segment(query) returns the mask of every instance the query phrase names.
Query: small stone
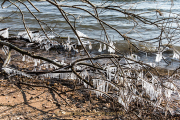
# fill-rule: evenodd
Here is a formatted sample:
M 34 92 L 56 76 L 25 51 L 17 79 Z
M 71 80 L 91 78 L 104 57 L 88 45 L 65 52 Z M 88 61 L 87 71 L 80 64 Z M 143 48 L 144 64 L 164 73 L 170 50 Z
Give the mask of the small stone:
M 92 111 L 96 113 L 96 109 L 92 109 L 94 110 Z
M 108 109 L 106 108 L 108 107 L 103 107 L 104 110 Z
M 23 119 L 25 119 L 21 116 L 18 118 Z
M 53 113 L 52 117 L 56 117 L 55 113 L 54 115 Z
M 47 109 L 51 107 L 48 106 L 43 106 Z
M 88 108 L 86 108 L 86 112 L 90 112 L 92 111 Z
M 33 95 L 32 97 L 31 95 L 30 100 L 34 99 Z
M 57 104 L 57 101 L 53 101 L 53 104 Z
M 66 112 L 65 111 L 61 111 L 62 114 L 66 114 Z
M 81 112 L 85 112 L 84 108 L 83 110 L 82 108 Z

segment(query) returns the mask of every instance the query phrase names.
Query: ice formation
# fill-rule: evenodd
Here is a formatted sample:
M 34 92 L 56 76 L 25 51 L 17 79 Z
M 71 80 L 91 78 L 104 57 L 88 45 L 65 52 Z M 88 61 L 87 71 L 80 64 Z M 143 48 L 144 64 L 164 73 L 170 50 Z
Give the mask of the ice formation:
M 91 42 L 89 42 L 89 50 L 93 49 L 92 48 Z
M 140 57 L 139 56 L 135 54 L 130 54 L 132 55 L 127 55 L 127 57 L 133 60 L 138 61 L 140 60 Z
M 8 33 L 9 28 L 4 28 L 0 30 L 0 36 L 4 37 L 5 38 L 9 38 L 9 31 Z
M 106 50 L 106 44 L 104 44 L 103 49 L 104 50 Z
M 174 49 L 173 52 L 173 59 L 179 59 L 180 57 L 180 55 L 178 51 Z
M 76 31 L 77 33 L 80 38 L 80 40 L 81 40 L 85 39 L 81 37 L 86 37 L 88 36 L 83 33 L 77 30 Z M 78 45 L 81 45 L 79 39 L 78 41 Z
M 115 53 L 115 49 L 114 51 L 115 47 L 116 46 L 114 46 L 112 41 L 111 40 L 110 45 L 108 48 L 108 52 L 113 53 Z M 110 46 L 111 46 L 111 47 L 110 48 Z
M 3 51 L 5 55 L 7 55 L 9 51 L 9 47 L 8 47 L 4 45 L 2 48 L 2 52 Z
M 18 35 L 19 36 L 23 38 L 30 39 L 29 37 L 30 36 L 32 39 L 33 37 L 33 33 L 32 32 L 34 31 L 28 31 L 28 32 L 27 34 L 27 31 L 21 31 L 23 32 L 19 32 Z M 28 34 L 29 33 L 29 35 Z
M 156 65 L 156 63 L 145 63 L 147 64 L 151 66 L 151 67 L 155 67 Z
M 39 32 L 40 31 L 27 31 L 29 32 L 29 36 L 28 33 L 25 31 L 21 31 L 23 32 L 19 32 L 18 35 L 18 36 L 23 38 L 28 39 L 31 41 L 29 42 L 38 43 L 39 43 L 40 48 L 42 49 L 46 49 L 47 51 L 52 47 L 55 45 L 59 45 L 60 44 L 56 41 L 47 39 L 47 37 L 51 39 L 52 39 L 56 36 L 48 34 L 46 38 L 46 36 L 41 36 Z M 31 40 L 29 37 L 30 34 Z M 31 45 L 31 44 L 32 43 L 28 44 Z
M 31 76 L 25 73 L 12 68 L 8 67 L 3 67 L 5 68 L 1 68 L 8 74 L 10 74 L 10 76 L 16 75 L 20 75 L 25 76 L 31 78 L 33 78 Z
M 102 52 L 102 44 L 100 42 L 100 46 L 98 52 Z
M 24 54 L 22 60 L 23 62 L 26 61 L 26 57 L 25 59 L 26 56 Z
M 92 78 L 93 86 L 97 89 L 95 90 L 94 90 L 97 96 L 102 96 L 104 93 L 109 94 L 109 90 L 110 86 L 117 91 L 113 93 L 112 94 L 113 97 L 117 97 L 118 102 L 120 103 L 127 109 L 130 102 L 138 96 L 135 95 L 143 96 L 144 94 L 149 96 L 150 100 L 155 101 L 157 100 L 156 105 L 161 104 L 161 98 L 163 93 L 169 101 L 171 97 L 173 92 L 176 91 L 176 87 L 172 83 L 168 82 L 164 82 L 163 85 L 167 87 L 166 88 L 162 88 L 160 80 L 157 77 L 150 73 L 150 78 L 147 78 L 143 71 L 140 71 L 142 67 L 138 64 L 133 61 L 133 60 L 138 61 L 141 60 L 139 56 L 134 54 L 130 54 L 125 60 L 125 61 L 121 67 L 122 67 L 120 71 L 119 68 L 113 64 L 109 64 L 105 65 L 104 70 L 103 72 L 102 70 L 103 78 L 100 74 L 98 75 L 93 72 L 91 74 L 90 71 L 85 70 L 82 72 L 80 74 L 82 78 L 87 80 L 88 82 L 90 79 L 90 75 L 94 74 L 95 78 Z M 49 50 L 53 45 L 59 45 L 58 41 L 49 40 L 45 37 L 44 36 L 40 36 L 38 32 L 34 34 L 31 30 L 30 33 L 29 31 L 31 37 L 32 35 L 32 42 L 35 42 L 40 43 L 40 47 L 43 49 Z M 46 63 L 46 62 L 41 65 L 41 61 L 37 59 L 34 59 L 28 56 L 24 55 L 23 54 L 22 61 L 28 62 L 33 61 L 34 63 L 34 70 L 36 71 L 37 66 L 40 65 L 40 68 L 44 67 L 47 69 L 52 68 L 56 69 L 60 68 L 52 64 Z M 72 72 L 66 73 L 62 72 L 64 73 L 49 73 L 41 75 L 39 76 L 62 79 L 77 79 L 77 76 L 73 73 Z M 5 72 L 12 75 L 17 74 L 24 75 L 22 76 L 32 77 L 22 72 L 13 69 L 11 68 L 5 67 L 3 68 L 2 68 Z M 65 45 L 64 43 L 65 48 L 70 51 L 72 49 L 74 49 L 71 44 L 70 38 L 68 35 L 68 39 L 66 43 Z M 115 53 L 115 46 L 114 46 L 112 41 L 111 40 L 110 45 L 112 47 L 108 47 L 108 52 L 113 53 Z M 156 62 L 160 62 L 162 58 L 162 52 L 158 52 L 156 55 Z M 138 92 L 137 88 L 135 87 L 136 83 L 142 85 L 142 88 L 143 92 Z M 82 40 L 84 39 L 81 37 L 86 37 L 88 36 L 84 34 L 79 31 L 75 30 L 81 39 Z M 26 32 L 21 32 L 17 35 L 30 39 Z M 179 52 L 175 50 L 174 51 L 173 58 L 175 59 L 179 59 Z M 56 62 L 62 65 L 66 65 L 68 64 L 64 62 L 64 60 L 59 61 L 56 59 L 53 61 Z M 87 41 L 82 41 L 84 45 L 85 44 L 89 44 L 89 48 L 91 51 L 92 47 L 91 42 Z M 102 50 L 102 44 L 100 42 L 100 47 L 98 51 L 101 52 L 106 49 L 105 43 Z M 83 70 L 84 68 L 80 66 L 76 66 L 74 70 Z M 9 48 L 5 46 L 4 52 L 8 54 Z M 156 63 L 146 63 L 153 67 L 155 67 Z M 123 85 L 123 87 L 117 87 L 113 84 Z M 89 86 L 85 83 L 84 82 L 84 86 L 88 88 Z M 128 60 L 127 58 L 133 59 L 132 60 Z M 78 44 L 80 44 L 79 42 L 78 40 Z M 119 64 L 122 64 L 119 62 L 118 60 Z
M 154 61 L 159 62 L 160 62 L 162 58 L 162 52 L 158 52 L 156 55 L 156 60 Z
M 63 61 L 65 60 L 62 60 L 61 63 L 61 65 L 66 65 L 68 64 Z
M 2 67 L 5 67 L 9 64 L 11 60 L 11 56 L 10 55 L 8 59 L 8 56 L 4 62 Z
M 64 44 L 65 49 L 68 49 L 66 50 L 71 51 L 72 47 L 69 35 L 68 38 L 68 39 L 65 45 Z
M 44 74 L 40 75 L 40 76 L 48 78 L 52 78 L 61 79 L 71 79 L 72 80 L 77 79 L 76 75 L 73 73 L 48 73 Z
M 86 37 L 88 36 L 83 33 L 77 30 L 76 31 L 79 37 Z

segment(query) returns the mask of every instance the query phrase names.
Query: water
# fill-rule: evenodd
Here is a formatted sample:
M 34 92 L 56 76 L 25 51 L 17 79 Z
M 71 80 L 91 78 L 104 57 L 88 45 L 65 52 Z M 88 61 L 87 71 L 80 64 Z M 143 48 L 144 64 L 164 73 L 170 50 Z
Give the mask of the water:
M 111 10 L 106 10 L 99 9 L 98 12 L 100 13 L 99 16 L 100 18 L 118 30 L 123 34 L 125 34 L 130 37 L 137 38 L 140 40 L 145 40 L 150 38 L 154 38 L 159 36 L 159 29 L 152 25 L 142 24 L 137 26 L 135 30 L 131 31 L 134 27 L 134 22 L 129 18 L 123 14 L 119 12 Z M 171 3 L 165 0 L 151 1 L 128 0 L 130 1 L 122 2 L 125 0 L 119 0 L 113 3 L 113 0 L 104 5 L 110 5 L 115 6 L 119 5 L 123 9 L 130 9 L 130 13 L 137 13 L 141 14 L 140 16 L 144 17 L 148 17 L 148 19 L 154 20 L 158 17 L 162 18 L 163 17 L 165 18 L 169 16 L 170 8 L 174 14 L 178 14 L 180 10 L 180 4 L 178 1 L 174 1 L 174 5 L 171 9 Z M 66 36 L 74 36 L 74 34 L 67 23 L 65 22 L 58 9 L 50 4 L 51 3 L 45 2 L 33 1 L 33 3 L 41 12 L 39 13 L 30 5 L 26 2 L 25 2 L 30 9 L 37 17 L 39 19 L 43 22 L 47 23 L 51 27 L 58 33 L 63 32 L 59 35 Z M 77 29 L 90 37 L 99 39 L 102 33 L 102 29 L 96 19 L 90 16 L 88 13 L 78 9 L 72 8 L 62 7 L 65 11 L 72 14 L 76 17 L 80 17 L 76 21 L 76 27 Z M 24 26 L 21 20 L 21 14 L 14 5 L 10 7 L 5 9 L 0 9 L 0 18 L 9 16 L 13 12 L 17 12 L 11 16 L 7 19 L 1 24 L 1 28 L 6 27 L 11 27 L 11 34 L 17 34 L 17 32 L 15 31 L 24 30 Z M 40 29 L 40 28 L 37 22 L 22 4 L 21 5 L 17 3 L 21 9 L 24 13 L 24 17 L 27 25 L 31 30 L 36 29 Z M 123 38 L 114 31 L 105 26 L 107 29 L 111 40 L 123 40 Z M 63 1 L 65 2 L 59 2 L 64 5 L 85 5 L 87 4 L 77 1 L 70 2 Z M 91 0 L 96 5 L 100 5 L 106 1 L 101 1 Z M 78 6 L 88 10 L 93 13 L 94 13 L 93 9 L 83 6 Z M 160 10 L 163 14 L 163 16 L 158 16 L 156 10 Z M 72 24 L 74 20 L 72 16 L 68 16 Z M 49 29 L 45 27 L 46 31 Z M 174 25 L 175 27 L 178 25 Z M 105 38 L 100 38 L 103 39 Z
M 161 34 L 162 26 L 164 27 L 164 33 L 162 36 L 162 44 L 168 44 L 169 40 L 173 45 L 179 46 L 179 32 L 178 15 L 180 11 L 180 4 L 178 1 L 174 0 L 173 5 L 171 1 L 165 0 L 111 0 L 107 2 L 106 0 L 91 0 L 92 3 L 97 6 L 99 5 L 106 6 L 110 5 L 113 6 L 120 6 L 123 13 L 126 9 L 127 11 L 133 13 L 138 14 L 142 17 L 146 17 L 148 21 L 154 22 L 158 20 L 169 18 L 178 18 L 176 19 L 168 19 L 162 22 L 157 22 L 160 27 L 153 25 L 148 22 L 145 24 L 139 20 L 133 18 L 120 12 L 114 10 L 110 10 L 98 9 L 99 18 L 116 29 L 122 34 L 137 40 L 130 40 L 136 44 L 140 43 L 136 41 L 147 41 L 153 46 L 158 46 L 159 44 L 157 41 L 160 34 Z M 43 2 L 37 1 L 31 1 L 41 12 L 37 12 L 28 2 L 24 2 L 29 8 L 37 17 L 42 23 L 43 28 L 50 34 L 53 34 L 53 32 L 49 32 L 50 31 L 49 27 L 58 34 L 63 37 L 75 37 L 73 32 L 62 16 L 57 8 L 49 3 L 44 1 Z M 103 32 L 103 30 L 99 22 L 88 13 L 84 11 L 79 9 L 66 7 L 61 7 L 65 12 L 70 13 L 68 16 L 71 23 L 74 27 L 74 18 L 70 15 L 72 14 L 77 18 L 75 26 L 77 30 L 82 32 L 88 36 L 88 37 L 108 42 L 107 41 Z M 1 22 L 0 28 L 10 27 L 10 35 L 17 35 L 19 31 L 24 31 L 24 26 L 21 18 L 22 16 L 18 9 L 14 6 L 8 7 L 10 8 L 0 9 L 0 20 L 6 17 L 9 17 Z M 21 10 L 24 14 L 24 19 L 28 28 L 31 30 L 41 30 L 40 26 L 33 16 L 29 13 L 26 7 L 19 3 L 16 3 Z M 114 45 L 120 49 L 125 48 L 124 51 L 128 51 L 130 49 L 127 49 L 128 45 L 124 47 L 124 38 L 114 30 L 105 25 L 104 25 L 108 33 L 109 41 L 113 41 L 117 43 Z M 64 5 L 70 5 L 68 6 L 76 5 L 81 8 L 85 9 L 94 14 L 94 10 L 89 7 L 82 5 L 88 5 L 85 3 L 83 3 L 78 0 L 75 1 L 70 0 L 66 1 L 59 2 L 59 4 Z M 150 54 L 149 60 L 155 62 L 155 54 Z M 139 54 L 145 61 L 144 54 Z M 172 56 L 171 54 L 163 54 L 167 57 Z M 10 5 L 7 1 L 4 6 Z M 161 13 L 156 12 L 158 9 Z M 176 27 L 178 29 L 172 29 Z M 168 21 L 169 23 L 165 23 Z M 47 28 L 46 23 L 48 26 Z

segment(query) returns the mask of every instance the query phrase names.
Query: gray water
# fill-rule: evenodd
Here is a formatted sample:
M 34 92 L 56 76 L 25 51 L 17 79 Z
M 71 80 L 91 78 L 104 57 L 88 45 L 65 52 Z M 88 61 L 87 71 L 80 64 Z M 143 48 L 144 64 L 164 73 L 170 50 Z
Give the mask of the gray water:
M 148 20 L 155 21 L 161 19 L 170 17 L 170 18 L 174 17 L 178 18 L 180 11 L 180 2 L 175 0 L 172 5 L 172 2 L 167 0 L 109 0 L 107 3 L 106 0 L 90 0 L 93 4 L 98 5 L 104 4 L 104 6 L 110 5 L 115 6 L 121 6 L 122 9 L 125 9 L 132 13 L 138 14 L 142 17 L 148 18 Z M 106 10 L 98 9 L 99 14 L 99 18 L 101 19 L 118 30 L 123 34 L 127 36 L 138 40 L 139 41 L 145 41 L 149 39 L 153 39 L 148 42 L 153 46 L 158 46 L 158 42 L 155 42 L 159 39 L 154 39 L 159 36 L 161 32 L 161 28 L 157 28 L 155 25 L 145 24 L 136 19 L 136 20 L 139 23 L 137 24 L 131 19 L 128 16 L 116 11 L 110 10 Z M 41 1 L 31 1 L 41 12 L 37 12 L 28 2 L 24 2 L 29 8 L 37 17 L 40 20 L 45 23 L 58 34 L 63 37 L 71 36 L 69 37 L 75 37 L 73 32 L 62 16 L 57 8 L 53 6 L 49 3 L 44 1 L 40 2 Z M 84 11 L 79 9 L 73 8 L 62 7 L 64 11 L 74 15 L 77 18 L 76 23 L 76 29 L 82 32 L 88 36 L 88 37 L 97 39 L 104 40 L 104 34 L 100 25 L 91 15 Z M 24 26 L 22 22 L 20 11 L 13 5 L 7 8 L 0 9 L 0 29 L 3 28 L 10 27 L 9 31 L 11 35 L 17 35 L 19 31 L 24 31 Z M 41 30 L 40 26 L 32 15 L 28 11 L 25 6 L 19 3 L 16 3 L 21 9 L 24 14 L 24 18 L 28 28 L 31 30 Z M 110 40 L 115 41 L 119 45 L 124 42 L 124 38 L 120 36 L 117 32 L 111 29 L 105 25 Z M 179 39 L 180 37 L 178 29 L 174 30 L 166 29 L 164 30 L 168 32 L 173 36 L 167 36 L 173 39 L 172 43 L 179 47 Z M 69 0 L 65 1 L 59 3 L 61 4 L 66 5 L 86 5 L 86 3 L 83 3 L 77 0 Z M 160 25 L 172 28 L 179 28 L 179 24 L 178 21 L 173 19 L 173 22 L 169 23 L 163 23 Z M 94 13 L 94 10 L 88 7 L 84 6 L 78 6 L 80 7 L 90 11 L 90 12 Z M 155 54 L 151 55 L 147 62 L 150 61 L 155 60 Z M 74 18 L 69 15 L 69 19 L 74 26 Z M 167 44 L 169 40 L 167 38 L 162 40 L 163 44 Z M 44 29 L 49 33 L 49 28 L 43 25 Z M 147 59 L 143 56 L 146 54 L 139 54 L 143 60 Z M 162 17 L 155 11 L 158 10 L 162 12 Z M 167 57 L 169 57 L 173 54 L 163 54 Z M 10 5 L 8 1 L 4 6 Z M 7 19 L 3 20 L 5 17 L 9 17 Z M 163 34 L 164 38 L 166 35 L 167 34 Z M 51 31 L 50 34 L 54 34 Z M 117 46 L 120 48 L 123 46 Z M 176 67 L 179 64 L 175 64 Z M 134 29 L 134 24 L 136 26 Z

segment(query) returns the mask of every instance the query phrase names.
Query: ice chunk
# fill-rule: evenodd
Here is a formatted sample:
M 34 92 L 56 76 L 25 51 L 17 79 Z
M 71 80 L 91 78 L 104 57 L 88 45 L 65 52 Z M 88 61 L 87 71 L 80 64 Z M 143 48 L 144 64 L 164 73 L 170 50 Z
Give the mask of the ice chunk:
M 32 42 L 40 43 L 42 40 L 42 38 L 40 36 L 39 31 L 29 31 L 29 29 L 27 34 L 27 32 L 27 31 L 23 31 L 18 33 L 18 37 L 19 36 L 23 38 L 28 39 L 30 40 L 29 36 L 31 37 L 31 41 L 32 39 L 31 43 Z M 28 34 L 29 32 L 29 34 L 28 36 Z
M 29 36 L 30 35 L 31 39 L 32 37 L 32 31 L 28 31 L 29 32 L 27 33 L 27 31 L 22 31 L 23 32 L 19 32 L 18 35 L 19 36 L 23 37 L 24 38 L 29 39 Z M 30 34 L 28 35 L 28 33 Z
M 9 28 L 4 28 L 0 30 L 0 36 L 4 37 L 5 38 L 9 38 L 9 31 L 8 33 Z
M 76 31 L 77 33 L 80 38 L 80 40 L 81 40 L 85 39 L 81 37 L 86 37 L 88 36 L 83 33 L 77 30 Z M 78 39 L 78 45 L 80 45 L 80 41 Z M 77 37 L 77 36 L 76 35 L 76 37 Z
M 86 37 L 88 36 L 83 33 L 77 30 L 76 31 L 79 37 Z
M 179 53 L 177 50 L 173 50 L 173 59 L 179 59 L 180 58 Z

